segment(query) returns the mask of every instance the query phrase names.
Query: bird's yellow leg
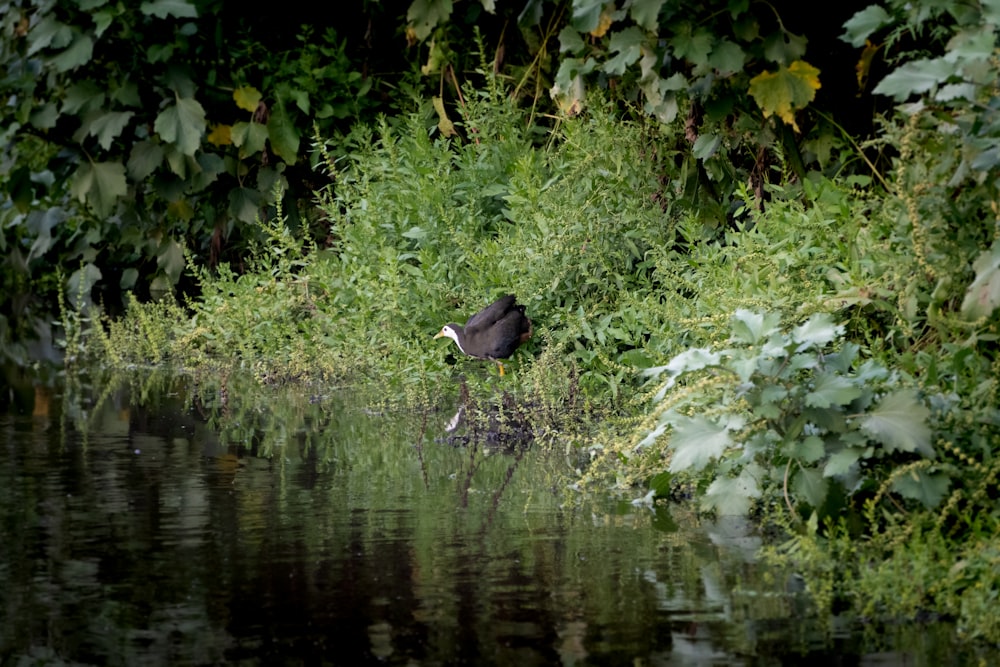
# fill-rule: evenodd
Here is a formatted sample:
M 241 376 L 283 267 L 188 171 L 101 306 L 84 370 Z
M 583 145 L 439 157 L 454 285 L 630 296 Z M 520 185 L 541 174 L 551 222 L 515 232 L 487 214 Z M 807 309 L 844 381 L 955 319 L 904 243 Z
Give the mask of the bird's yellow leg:
M 503 364 L 499 361 L 495 361 L 499 369 L 499 374 L 502 378 L 505 374 L 504 368 Z

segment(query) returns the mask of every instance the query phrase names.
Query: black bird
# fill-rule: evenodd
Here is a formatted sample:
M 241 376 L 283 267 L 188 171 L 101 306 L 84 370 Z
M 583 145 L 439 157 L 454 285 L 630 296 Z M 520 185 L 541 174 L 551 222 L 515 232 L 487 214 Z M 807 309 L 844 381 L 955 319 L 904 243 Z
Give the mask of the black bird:
M 505 375 L 501 360 L 509 358 L 520 345 L 532 336 L 532 323 L 525 313 L 525 306 L 517 304 L 515 296 L 507 294 L 471 317 L 464 326 L 453 323 L 446 324 L 433 338 L 448 337 L 455 341 L 461 351 L 465 354 L 475 358 L 492 360 L 497 364 L 501 376 Z

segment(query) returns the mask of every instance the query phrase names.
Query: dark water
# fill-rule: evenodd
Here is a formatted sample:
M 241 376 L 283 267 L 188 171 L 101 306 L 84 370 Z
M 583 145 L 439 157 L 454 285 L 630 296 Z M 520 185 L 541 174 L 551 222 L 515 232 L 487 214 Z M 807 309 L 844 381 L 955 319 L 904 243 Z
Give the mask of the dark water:
M 443 437 L 448 414 L 376 414 L 333 396 L 298 396 L 279 388 L 261 396 L 231 381 L 208 386 L 189 380 L 156 381 L 140 377 L 125 381 L 25 381 L 6 390 L 0 477 L 0 664 L 186 665 L 238 664 L 537 665 L 960 665 L 995 657 L 954 643 L 947 625 L 858 626 L 812 617 L 804 598 L 786 590 L 786 575 L 762 572 L 752 559 L 758 539 L 738 521 L 701 523 L 683 507 L 633 505 L 627 498 L 583 501 L 566 490 L 564 474 L 576 461 L 562 452 L 448 442 Z

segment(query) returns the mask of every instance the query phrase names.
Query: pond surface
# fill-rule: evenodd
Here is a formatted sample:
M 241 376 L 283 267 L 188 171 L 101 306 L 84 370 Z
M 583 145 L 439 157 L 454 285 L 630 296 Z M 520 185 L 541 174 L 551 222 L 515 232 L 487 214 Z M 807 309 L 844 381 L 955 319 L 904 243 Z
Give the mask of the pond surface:
M 958 665 L 995 657 L 954 643 L 948 625 L 859 626 L 811 617 L 794 578 L 764 572 L 752 561 L 759 539 L 740 521 L 703 522 L 682 506 L 632 504 L 629 499 L 583 499 L 566 489 L 573 458 L 538 446 L 495 447 L 472 440 L 450 440 L 445 432 L 449 410 L 424 414 L 378 414 L 339 396 L 298 396 L 285 389 L 269 389 L 265 399 L 235 381 L 200 384 L 191 379 L 47 380 L 23 378 L 6 386 L 0 423 L 4 444 L 0 486 L 0 664 L 90 664 L 571 665 L 772 665 L 805 663 L 848 665 Z

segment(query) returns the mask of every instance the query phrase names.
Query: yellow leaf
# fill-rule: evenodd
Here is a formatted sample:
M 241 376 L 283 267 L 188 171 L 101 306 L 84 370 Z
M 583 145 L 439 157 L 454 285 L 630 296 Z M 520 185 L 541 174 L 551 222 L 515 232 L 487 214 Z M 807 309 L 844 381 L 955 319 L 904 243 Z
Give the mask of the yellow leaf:
M 211 131 L 207 136 L 207 141 L 217 146 L 232 145 L 232 135 L 231 137 L 232 126 L 225 124 L 218 124 L 213 126 Z
M 820 88 L 819 70 L 803 61 L 796 61 L 787 67 L 781 66 L 777 72 L 763 72 L 750 80 L 749 92 L 761 109 L 765 118 L 776 115 L 797 132 L 799 131 L 794 115 L 795 111 L 805 108 L 815 97 L 815 91 Z
M 602 12 L 597 26 L 594 30 L 590 32 L 590 35 L 596 38 L 601 38 L 606 34 L 613 22 L 612 14 L 610 10 L 606 8 Z
M 858 61 L 855 67 L 857 80 L 858 84 L 859 92 L 865 89 L 872 62 L 875 55 L 880 47 L 872 44 L 871 40 L 866 40 L 866 44 Z
M 457 134 L 454 128 L 454 124 L 447 116 L 443 101 L 443 99 L 439 97 L 433 97 L 432 100 L 433 105 L 439 117 L 438 128 L 444 137 L 452 136 Z
M 252 113 L 256 110 L 262 97 L 260 92 L 255 88 L 251 86 L 244 86 L 234 90 L 233 94 L 233 98 L 239 108 Z

